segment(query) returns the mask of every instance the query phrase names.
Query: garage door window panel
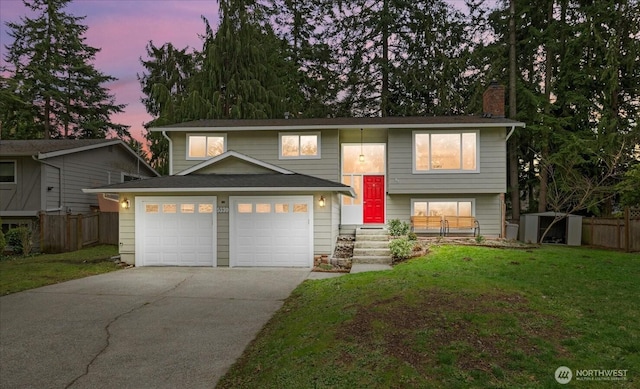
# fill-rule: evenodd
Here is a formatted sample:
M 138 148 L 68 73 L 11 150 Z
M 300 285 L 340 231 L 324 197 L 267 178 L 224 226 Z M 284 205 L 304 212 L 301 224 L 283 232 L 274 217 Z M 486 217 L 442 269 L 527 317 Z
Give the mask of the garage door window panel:
M 176 204 L 163 204 L 163 213 L 175 213 L 177 212 L 177 208 Z
M 256 213 L 271 213 L 271 204 L 265 203 L 260 203 L 256 204 Z
M 193 204 L 181 204 L 180 209 L 181 209 L 181 213 L 187 214 L 191 214 L 195 212 L 195 205 Z
M 252 204 L 240 203 L 237 208 L 239 213 L 252 213 L 253 211 L 253 206 Z
M 274 207 L 276 213 L 289 213 L 289 204 L 280 204 L 276 203 Z
M 159 211 L 159 205 L 157 204 L 146 204 L 145 207 L 145 212 L 148 213 L 158 213 Z
M 308 211 L 308 209 L 307 204 L 294 204 L 294 213 L 307 213 Z
M 211 204 L 199 204 L 198 208 L 198 212 L 201 213 L 213 213 L 213 205 Z

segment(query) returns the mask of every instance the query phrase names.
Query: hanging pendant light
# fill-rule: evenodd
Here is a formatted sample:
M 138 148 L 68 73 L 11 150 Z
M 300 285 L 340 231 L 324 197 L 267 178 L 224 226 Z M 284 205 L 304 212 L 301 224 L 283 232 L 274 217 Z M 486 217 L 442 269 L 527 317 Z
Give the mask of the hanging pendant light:
M 364 163 L 365 159 L 365 157 L 363 153 L 363 129 L 361 128 L 360 138 L 361 148 L 361 152 L 359 156 L 359 161 L 360 163 Z

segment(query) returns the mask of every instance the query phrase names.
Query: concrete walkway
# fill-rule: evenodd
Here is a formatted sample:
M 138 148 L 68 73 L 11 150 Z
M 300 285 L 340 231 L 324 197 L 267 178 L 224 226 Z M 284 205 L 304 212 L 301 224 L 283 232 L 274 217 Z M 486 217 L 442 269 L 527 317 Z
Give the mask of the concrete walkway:
M 309 269 L 149 268 L 133 268 L 0 297 L 0 388 L 212 388 L 276 311 L 280 308 L 293 289 L 309 276 Z

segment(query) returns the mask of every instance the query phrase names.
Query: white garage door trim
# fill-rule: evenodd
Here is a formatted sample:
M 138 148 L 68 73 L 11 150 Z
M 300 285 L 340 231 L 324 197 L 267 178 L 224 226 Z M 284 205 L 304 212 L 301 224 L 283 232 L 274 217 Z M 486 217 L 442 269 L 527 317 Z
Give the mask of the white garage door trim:
M 313 230 L 313 196 L 230 196 L 229 201 L 230 208 L 229 223 L 229 239 L 230 267 L 244 266 L 299 267 L 312 267 L 314 243 Z
M 198 266 L 215 267 L 217 263 L 217 242 L 216 235 L 217 227 L 216 196 L 137 196 L 135 200 L 135 234 L 136 266 Z

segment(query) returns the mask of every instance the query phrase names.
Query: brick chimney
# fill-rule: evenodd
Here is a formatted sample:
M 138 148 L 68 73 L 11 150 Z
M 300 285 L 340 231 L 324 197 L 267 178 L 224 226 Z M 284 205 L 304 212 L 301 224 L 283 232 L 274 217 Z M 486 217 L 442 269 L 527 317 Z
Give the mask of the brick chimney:
M 500 118 L 505 118 L 505 90 L 504 86 L 499 84 L 495 81 L 492 81 L 486 90 L 483 94 L 483 116 L 487 117 Z

